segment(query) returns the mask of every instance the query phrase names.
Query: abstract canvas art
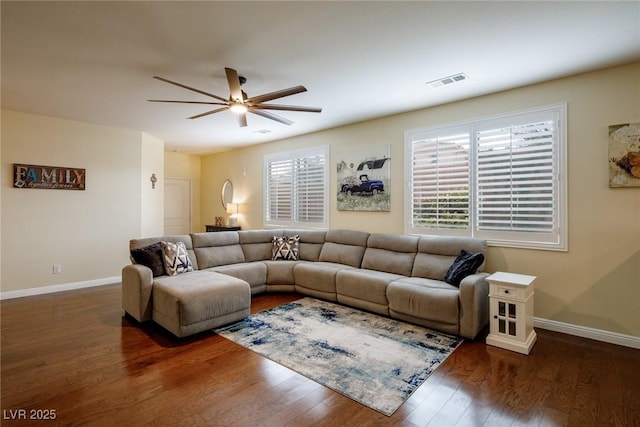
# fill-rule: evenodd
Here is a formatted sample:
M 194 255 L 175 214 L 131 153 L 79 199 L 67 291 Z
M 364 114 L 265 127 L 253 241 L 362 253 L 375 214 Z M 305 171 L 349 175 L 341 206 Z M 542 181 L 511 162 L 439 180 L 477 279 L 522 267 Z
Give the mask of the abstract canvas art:
M 640 123 L 628 123 L 609 126 L 609 143 L 608 147 L 609 153 L 609 186 L 613 188 L 618 187 L 640 187 Z

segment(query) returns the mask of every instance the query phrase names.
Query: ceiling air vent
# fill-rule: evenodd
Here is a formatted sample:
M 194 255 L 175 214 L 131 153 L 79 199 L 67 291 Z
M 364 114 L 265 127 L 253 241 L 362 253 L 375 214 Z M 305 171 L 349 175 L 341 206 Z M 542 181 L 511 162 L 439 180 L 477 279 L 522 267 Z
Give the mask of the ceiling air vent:
M 452 75 L 428 82 L 426 83 L 433 87 L 438 87 L 462 81 L 468 79 L 467 75 L 463 73 L 457 73 L 459 74 Z

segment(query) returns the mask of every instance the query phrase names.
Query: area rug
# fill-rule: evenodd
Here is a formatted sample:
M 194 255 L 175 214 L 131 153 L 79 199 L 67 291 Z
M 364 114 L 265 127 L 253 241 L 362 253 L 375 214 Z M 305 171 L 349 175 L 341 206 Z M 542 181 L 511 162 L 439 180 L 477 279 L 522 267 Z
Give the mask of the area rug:
M 388 416 L 394 413 L 404 402 L 457 347 L 463 339 L 428 329 L 313 298 L 303 299 L 255 314 L 237 323 L 214 330 L 218 334 L 354 400 Z

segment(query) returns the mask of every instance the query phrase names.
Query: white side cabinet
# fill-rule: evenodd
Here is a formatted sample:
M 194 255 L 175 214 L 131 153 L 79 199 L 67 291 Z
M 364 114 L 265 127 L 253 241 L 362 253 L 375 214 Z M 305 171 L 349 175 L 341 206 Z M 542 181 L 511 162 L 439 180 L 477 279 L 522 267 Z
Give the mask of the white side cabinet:
M 490 306 L 490 332 L 486 340 L 487 344 L 499 347 L 528 355 L 536 340 L 536 335 L 533 325 L 534 282 L 537 277 L 526 275 L 502 272 L 496 272 L 488 277 Z

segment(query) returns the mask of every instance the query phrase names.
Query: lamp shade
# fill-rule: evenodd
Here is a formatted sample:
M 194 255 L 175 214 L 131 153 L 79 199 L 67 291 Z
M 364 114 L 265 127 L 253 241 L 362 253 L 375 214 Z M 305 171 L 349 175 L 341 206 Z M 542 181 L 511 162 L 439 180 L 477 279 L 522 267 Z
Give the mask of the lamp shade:
M 232 214 L 237 214 L 238 210 L 238 205 L 235 203 L 227 203 L 227 213 Z
M 238 216 L 237 218 L 238 210 L 238 204 L 236 203 L 228 203 L 227 206 L 227 213 L 229 213 L 230 214 L 229 219 L 229 226 L 232 227 L 237 227 L 238 225 Z

